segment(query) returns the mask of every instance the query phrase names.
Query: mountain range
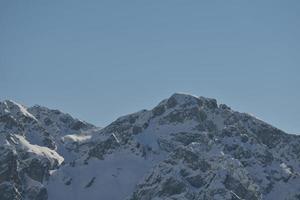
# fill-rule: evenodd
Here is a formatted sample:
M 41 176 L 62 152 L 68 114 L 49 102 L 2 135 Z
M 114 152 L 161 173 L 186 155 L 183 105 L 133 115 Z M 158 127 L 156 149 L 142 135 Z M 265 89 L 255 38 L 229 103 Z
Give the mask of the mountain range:
M 176 93 L 163 100 L 151 110 L 143 110 L 118 118 L 106 127 L 100 128 L 55 109 L 51 109 L 41 106 L 27 107 L 16 102 L 7 100 L 0 103 L 0 200 L 100 200 L 236 200 L 300 200 L 300 136 L 287 133 L 246 113 L 241 113 L 233 110 L 225 104 L 220 104 L 214 99 L 178 93 Z

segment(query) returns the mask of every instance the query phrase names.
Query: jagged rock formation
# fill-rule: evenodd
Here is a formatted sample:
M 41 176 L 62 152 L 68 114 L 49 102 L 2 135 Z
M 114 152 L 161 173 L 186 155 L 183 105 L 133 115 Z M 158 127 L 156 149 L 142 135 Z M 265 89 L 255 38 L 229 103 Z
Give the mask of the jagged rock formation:
M 63 162 L 64 158 L 57 153 L 58 149 L 64 149 L 61 141 L 61 137 L 71 133 L 75 134 L 81 131 L 94 128 L 94 126 L 73 118 L 69 115 L 56 110 L 52 110 L 38 106 L 27 108 L 19 104 L 12 101 L 0 102 L 0 190 L 0 200 L 26 199 L 45 200 L 48 198 L 47 189 L 43 183 L 49 180 L 50 171 L 58 168 Z
M 218 105 L 216 100 L 202 97 L 196 97 L 184 94 L 175 94 L 164 100 L 151 110 L 145 110 L 121 117 L 106 127 L 100 129 L 58 111 L 36 106 L 28 109 L 14 102 L 6 101 L 0 104 L 1 155 L 0 164 L 0 199 L 80 199 L 143 200 L 176 199 L 180 200 L 217 199 L 244 199 L 248 200 L 263 199 L 269 200 L 278 199 L 300 199 L 300 136 L 287 134 L 280 130 L 248 114 L 236 112 L 224 104 Z

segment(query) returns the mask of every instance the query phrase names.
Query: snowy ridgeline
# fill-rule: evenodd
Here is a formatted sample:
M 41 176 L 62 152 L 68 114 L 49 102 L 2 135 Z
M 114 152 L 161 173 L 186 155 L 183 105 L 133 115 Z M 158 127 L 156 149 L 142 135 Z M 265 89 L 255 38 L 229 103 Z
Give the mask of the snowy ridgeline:
M 151 110 L 144 110 L 121 117 L 102 129 L 58 111 L 39 106 L 27 108 L 12 101 L 5 101 L 0 103 L 0 154 L 0 199 L 24 199 L 55 200 L 72 199 L 76 200 L 87 199 L 129 200 L 172 199 L 184 200 L 209 199 L 265 199 L 269 200 L 278 199 L 300 199 L 300 140 L 299 136 L 287 134 L 280 130 L 250 115 L 234 111 L 224 104 L 218 105 L 216 100 L 202 97 L 197 97 L 185 94 L 175 94 L 164 100 Z

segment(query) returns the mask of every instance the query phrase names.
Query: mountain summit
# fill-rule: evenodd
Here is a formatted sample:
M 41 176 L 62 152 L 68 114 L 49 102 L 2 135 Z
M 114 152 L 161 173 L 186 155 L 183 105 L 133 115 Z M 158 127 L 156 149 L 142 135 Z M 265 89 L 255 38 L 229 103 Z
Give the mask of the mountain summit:
M 251 200 L 295 200 L 300 199 L 300 136 L 288 134 L 248 114 L 236 112 L 224 104 L 219 105 L 215 99 L 194 96 L 186 94 L 176 93 L 161 102 L 151 110 L 143 110 L 119 118 L 104 128 L 98 128 L 88 123 L 74 118 L 67 114 L 40 106 L 36 106 L 28 108 L 12 101 L 0 102 L 0 199 L 7 200 L 31 199 L 38 200 L 88 199 L 127 200 L 195 200 L 202 199 L 213 200 L 221 199 L 236 200 L 240 199 Z

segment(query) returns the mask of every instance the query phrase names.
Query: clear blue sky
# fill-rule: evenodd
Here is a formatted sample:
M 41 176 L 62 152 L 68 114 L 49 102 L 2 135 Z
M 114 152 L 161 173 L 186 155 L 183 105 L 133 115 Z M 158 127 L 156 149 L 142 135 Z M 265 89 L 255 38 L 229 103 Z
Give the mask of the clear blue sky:
M 118 117 L 144 108 L 149 109 L 156 105 L 159 101 L 175 92 L 182 92 L 216 98 L 221 103 L 225 103 L 237 110 L 250 113 L 290 133 L 300 133 L 300 0 L 281 1 L 211 0 L 200 1 L 184 0 L 118 1 L 46 1 L 0 0 L 0 100 L 11 99 L 27 105 L 38 104 L 60 109 L 82 119 L 103 127 Z

